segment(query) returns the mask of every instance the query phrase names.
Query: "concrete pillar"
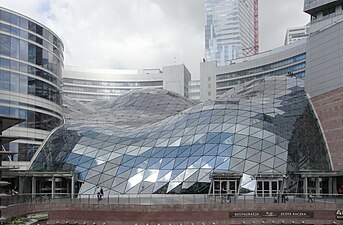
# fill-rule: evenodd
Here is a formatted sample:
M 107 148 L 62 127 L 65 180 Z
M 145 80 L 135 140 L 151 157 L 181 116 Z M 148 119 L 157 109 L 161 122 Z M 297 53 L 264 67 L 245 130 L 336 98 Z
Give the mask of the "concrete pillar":
M 222 193 L 221 195 L 222 189 L 222 181 L 219 181 L 219 185 L 220 189 L 219 187 L 219 194 L 221 200 L 222 195 L 221 197 Z
M 73 200 L 75 193 L 75 180 L 74 175 L 72 175 L 71 180 L 71 197 Z
M 316 196 L 319 197 L 320 195 L 320 182 L 319 178 L 316 178 L 315 181 L 316 192 Z
M 215 180 L 213 180 L 213 198 L 215 195 Z
M 308 192 L 308 179 L 309 178 L 305 177 L 303 179 L 303 190 L 305 197 L 306 198 L 307 198 Z
M 338 194 L 337 189 L 337 177 L 333 177 L 332 185 L 333 187 L 333 194 Z
M 54 175 L 51 179 L 51 183 L 52 181 L 51 186 L 51 198 L 53 199 L 55 195 L 55 178 Z
M 19 177 L 18 182 L 19 183 L 18 186 L 18 192 L 19 194 L 23 194 L 24 193 L 25 181 L 25 177 Z
M 67 182 L 66 183 L 66 192 L 68 195 L 71 194 L 71 181 L 70 183 L 68 178 L 66 178 Z M 64 182 L 65 181 L 62 181 L 62 185 Z
M 31 179 L 32 183 L 32 190 L 31 188 L 32 193 L 32 197 L 35 198 L 36 196 L 36 177 L 32 177 L 32 181 Z
M 333 192 L 333 188 L 332 184 L 333 180 L 331 176 L 328 180 L 328 194 L 330 194 L 330 196 Z

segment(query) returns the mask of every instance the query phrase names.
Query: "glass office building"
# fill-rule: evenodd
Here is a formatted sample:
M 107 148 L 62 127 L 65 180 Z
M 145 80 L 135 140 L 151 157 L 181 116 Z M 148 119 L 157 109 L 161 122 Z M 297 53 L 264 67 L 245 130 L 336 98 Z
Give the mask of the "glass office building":
M 35 21 L 27 17 L 1 7 L 0 10 L 0 114 L 4 116 L 19 117 L 26 121 L 5 131 L 6 134 L 20 137 L 21 138 L 4 147 L 16 153 L 13 159 L 20 161 L 29 161 L 43 141 L 54 128 L 62 124 L 63 118 L 61 105 L 63 53 L 63 45 L 61 40 L 49 29 Z
M 283 76 L 258 79 L 237 87 L 214 101 L 197 104 L 177 94 L 164 90 L 145 89 L 133 91 L 116 99 L 92 103 L 92 107 L 72 102 L 66 103 L 66 125 L 54 132 L 32 163 L 31 168 L 32 172 L 47 171 L 74 171 L 82 185 L 78 193 L 93 194 L 97 185 L 103 187 L 106 194 L 169 193 L 201 193 L 208 192 L 210 188 L 210 176 L 218 172 L 239 175 L 241 180 L 232 190 L 237 191 L 250 188 L 253 181 L 255 190 L 262 195 L 273 194 L 284 186 L 280 179 L 287 174 L 290 186 L 293 190 L 301 185 L 296 173 L 302 170 L 313 171 L 331 171 L 331 166 L 327 150 L 318 123 L 305 93 L 304 80 Z M 260 184 L 262 177 L 277 184 L 272 191 L 267 193 Z
M 205 0 L 205 59 L 208 61 L 216 60 L 219 66 L 228 64 L 230 60 L 258 53 L 258 32 L 257 19 L 258 15 L 257 10 L 257 1 L 222 0 Z

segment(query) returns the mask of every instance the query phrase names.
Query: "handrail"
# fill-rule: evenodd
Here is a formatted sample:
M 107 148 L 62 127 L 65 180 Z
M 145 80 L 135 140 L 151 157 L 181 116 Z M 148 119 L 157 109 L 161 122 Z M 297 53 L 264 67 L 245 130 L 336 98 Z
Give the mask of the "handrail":
M 67 203 L 90 204 L 121 205 L 192 205 L 225 204 L 343 204 L 343 194 L 319 194 L 321 195 L 298 193 L 288 193 L 283 198 L 281 194 L 276 194 L 272 196 L 240 195 L 232 195 L 230 196 L 218 194 L 214 196 L 206 194 L 142 194 L 120 195 L 103 195 L 100 200 L 96 194 L 80 194 L 73 198 L 70 193 L 54 193 L 53 195 L 49 194 L 21 194 L 9 196 L 2 199 L 2 204 L 6 206 L 8 205 L 23 204 L 46 203 Z

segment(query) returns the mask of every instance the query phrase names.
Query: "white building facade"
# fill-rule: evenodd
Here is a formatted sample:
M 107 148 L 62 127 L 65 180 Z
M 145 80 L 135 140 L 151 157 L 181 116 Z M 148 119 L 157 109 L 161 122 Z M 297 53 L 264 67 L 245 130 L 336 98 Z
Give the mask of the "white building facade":
M 200 101 L 215 100 L 218 96 L 223 94 L 233 88 L 235 85 L 244 83 L 248 81 L 258 78 L 270 76 L 286 75 L 290 74 L 299 78 L 303 78 L 305 74 L 306 54 L 306 40 L 302 40 L 290 45 L 285 46 L 262 53 L 252 56 L 233 60 L 230 65 L 222 66 L 218 66 L 215 61 L 201 62 L 200 67 Z
M 285 45 L 287 45 L 295 42 L 300 40 L 308 38 L 309 34 L 309 26 L 301 26 L 303 27 L 298 27 L 288 28 L 286 32 L 285 43 Z
M 65 66 L 63 73 L 63 92 L 65 96 L 84 102 L 87 102 L 99 99 L 106 99 L 120 96 L 132 90 L 144 88 L 149 88 L 164 89 L 173 91 L 183 96 L 188 97 L 188 82 L 191 78 L 191 74 L 183 64 L 179 65 L 165 66 L 162 71 L 158 69 L 127 70 L 121 69 L 103 69 L 87 68 L 71 66 Z

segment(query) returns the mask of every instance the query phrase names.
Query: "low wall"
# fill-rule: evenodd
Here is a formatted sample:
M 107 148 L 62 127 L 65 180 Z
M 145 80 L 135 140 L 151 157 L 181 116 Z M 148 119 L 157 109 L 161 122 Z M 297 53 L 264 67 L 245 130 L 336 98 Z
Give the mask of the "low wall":
M 343 224 L 343 220 L 336 220 L 336 210 L 343 210 L 343 204 L 321 204 L 317 203 L 311 204 L 230 204 L 204 205 L 156 205 L 152 206 L 132 205 L 113 205 L 66 203 L 36 203 L 34 204 L 28 204 L 12 205 L 2 211 L 4 217 L 9 218 L 36 212 L 48 212 L 50 218 L 43 223 L 56 224 L 87 224 L 110 225 L 147 225 L 145 224 L 154 225 L 181 225 L 192 224 L 196 225 L 209 224 L 223 225 L 234 224 L 339 224 Z

